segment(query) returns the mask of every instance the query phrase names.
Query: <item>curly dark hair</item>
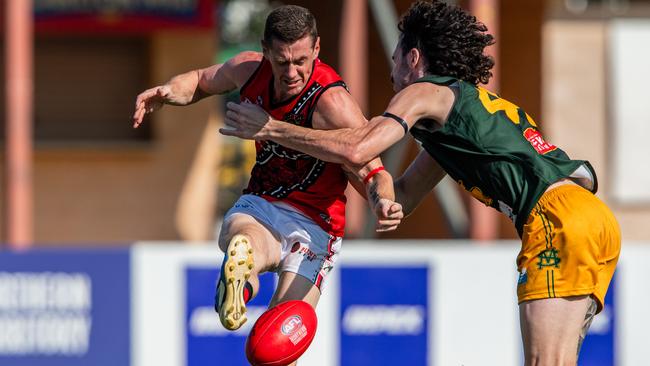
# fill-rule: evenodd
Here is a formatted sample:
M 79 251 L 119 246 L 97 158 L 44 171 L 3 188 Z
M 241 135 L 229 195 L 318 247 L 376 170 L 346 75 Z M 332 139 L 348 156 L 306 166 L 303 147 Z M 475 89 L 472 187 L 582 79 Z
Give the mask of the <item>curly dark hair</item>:
M 475 85 L 479 83 L 487 84 L 492 74 L 490 70 L 494 65 L 493 57 L 483 54 L 485 47 L 494 44 L 494 37 L 487 33 L 487 27 L 473 16 L 457 6 L 449 5 L 441 1 L 419 1 L 411 5 L 409 9 L 402 17 L 398 26 L 401 33 L 401 45 L 404 56 L 411 48 L 418 48 L 427 62 L 427 70 L 430 74 L 444 76 L 451 76 L 471 83 Z

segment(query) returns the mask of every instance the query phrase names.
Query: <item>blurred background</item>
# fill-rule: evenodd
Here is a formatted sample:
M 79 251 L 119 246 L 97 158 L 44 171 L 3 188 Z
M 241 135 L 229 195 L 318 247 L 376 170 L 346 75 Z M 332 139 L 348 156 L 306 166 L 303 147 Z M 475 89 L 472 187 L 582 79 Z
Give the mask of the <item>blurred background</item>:
M 135 131 L 131 121 L 136 95 L 181 73 L 224 61 L 243 50 L 259 50 L 265 17 L 274 6 L 291 3 L 309 8 L 316 17 L 321 38 L 321 59 L 338 70 L 368 117 L 381 114 L 393 94 L 389 78 L 391 54 L 397 40 L 397 20 L 412 2 L 407 0 L 303 0 L 290 2 L 255 0 L 0 0 L 0 66 L 1 175 L 0 246 L 0 365 L 243 365 L 243 334 L 226 334 L 217 329 L 210 303 L 221 254 L 214 242 L 223 215 L 241 193 L 255 160 L 254 143 L 218 135 L 226 101 L 238 99 L 238 94 L 209 98 L 189 107 L 167 106 L 152 115 Z M 586 365 L 650 365 L 645 329 L 650 325 L 642 305 L 650 303 L 646 281 L 650 256 L 650 105 L 646 100 L 650 76 L 650 0 L 465 0 L 456 2 L 486 24 L 498 42 L 488 50 L 497 61 L 489 88 L 526 110 L 541 127 L 546 139 L 564 150 L 573 158 L 590 160 L 599 176 L 599 196 L 612 208 L 622 228 L 624 250 L 609 301 L 614 304 L 580 363 Z M 320 329 L 304 365 L 403 365 L 436 364 L 516 365 L 521 363 L 515 299 L 517 236 L 511 222 L 445 179 L 396 232 L 378 235 L 365 201 L 348 188 L 347 234 L 341 262 L 319 307 Z M 388 169 L 397 177 L 419 151 L 417 145 L 407 138 L 382 156 Z M 403 276 L 424 290 L 421 298 L 391 299 L 386 281 Z M 490 315 L 493 322 L 481 327 L 467 320 Z M 385 321 L 406 314 L 411 314 L 411 323 Z M 224 358 L 222 350 L 236 349 L 234 359 Z M 256 299 L 263 311 L 264 295 Z

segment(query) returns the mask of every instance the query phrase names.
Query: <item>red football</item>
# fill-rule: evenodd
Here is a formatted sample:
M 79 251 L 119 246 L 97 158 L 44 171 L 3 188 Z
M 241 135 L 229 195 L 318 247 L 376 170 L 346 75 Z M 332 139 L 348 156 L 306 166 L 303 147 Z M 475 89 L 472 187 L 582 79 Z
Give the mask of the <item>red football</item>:
M 254 325 L 246 341 L 246 354 L 249 361 L 253 366 L 276 366 L 287 365 L 298 359 L 307 349 L 315 336 L 317 325 L 317 319 L 315 311 L 308 303 L 298 300 L 291 300 L 279 304 L 263 313 Z

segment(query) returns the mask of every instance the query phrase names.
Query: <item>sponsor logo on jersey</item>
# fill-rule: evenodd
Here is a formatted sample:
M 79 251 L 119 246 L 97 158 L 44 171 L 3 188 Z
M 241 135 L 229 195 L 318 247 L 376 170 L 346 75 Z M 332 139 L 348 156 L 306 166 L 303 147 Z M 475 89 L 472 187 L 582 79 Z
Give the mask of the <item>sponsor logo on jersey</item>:
M 299 242 L 295 242 L 292 246 L 291 249 L 291 253 L 296 253 L 300 254 L 304 257 L 310 261 L 312 261 L 317 258 L 316 257 L 317 255 L 305 244 L 303 244 Z
M 538 153 L 543 155 L 547 153 L 556 149 L 557 147 L 549 143 L 544 140 L 541 134 L 538 130 L 531 128 L 527 128 L 524 132 L 524 136 Z

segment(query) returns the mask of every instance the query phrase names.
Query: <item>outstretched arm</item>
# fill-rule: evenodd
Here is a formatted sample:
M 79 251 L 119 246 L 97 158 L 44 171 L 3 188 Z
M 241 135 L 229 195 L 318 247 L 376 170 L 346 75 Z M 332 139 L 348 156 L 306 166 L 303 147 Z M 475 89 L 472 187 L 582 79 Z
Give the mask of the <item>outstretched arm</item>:
M 362 166 L 381 153 L 385 149 L 401 139 L 404 135 L 404 130 L 395 122 L 382 123 L 374 119 L 369 123 L 356 127 L 346 127 L 334 130 L 325 131 L 306 128 L 283 122 L 274 119 L 258 106 L 247 104 L 228 103 L 225 122 L 226 126 L 218 130 L 223 134 L 247 139 L 264 140 L 271 140 L 290 148 L 301 151 L 325 161 L 351 166 Z M 372 136 L 372 144 L 370 149 L 365 150 L 360 146 Z
M 394 230 L 401 221 L 402 216 L 401 205 L 394 202 L 395 198 L 392 176 L 384 169 L 380 157 L 375 157 L 367 163 L 357 166 L 346 166 L 345 170 L 350 183 L 360 194 L 366 198 L 378 219 L 377 226 L 377 231 L 385 231 Z M 323 92 L 318 101 L 312 117 L 312 126 L 316 129 L 332 131 L 343 128 L 354 128 L 364 126 L 367 122 L 357 104 L 349 93 L 341 87 L 334 87 Z
M 406 216 L 410 215 L 432 189 L 443 179 L 446 174 L 442 167 L 423 149 L 402 175 L 395 182 L 395 189 L 396 201 L 401 203 Z
M 159 109 L 165 104 L 184 106 L 194 103 L 210 95 L 226 93 L 242 86 L 254 71 L 261 60 L 262 54 L 254 52 L 242 52 L 226 62 L 202 69 L 198 69 L 175 76 L 165 84 L 148 89 L 137 96 L 133 118 L 133 127 L 137 128 L 142 122 L 145 115 Z
M 312 130 L 275 120 L 257 106 L 229 103 L 225 121 L 227 126 L 219 131 L 223 134 L 250 139 L 269 139 L 291 148 L 304 152 L 323 160 L 347 165 L 362 166 L 398 141 L 404 136 L 405 130 L 394 118 L 381 116 L 375 117 L 366 125 L 329 131 Z M 408 128 L 412 127 L 419 119 L 428 118 L 438 121 L 445 121 L 454 101 L 453 92 L 447 87 L 426 83 L 416 83 L 405 88 L 392 99 L 386 111 L 405 120 Z

